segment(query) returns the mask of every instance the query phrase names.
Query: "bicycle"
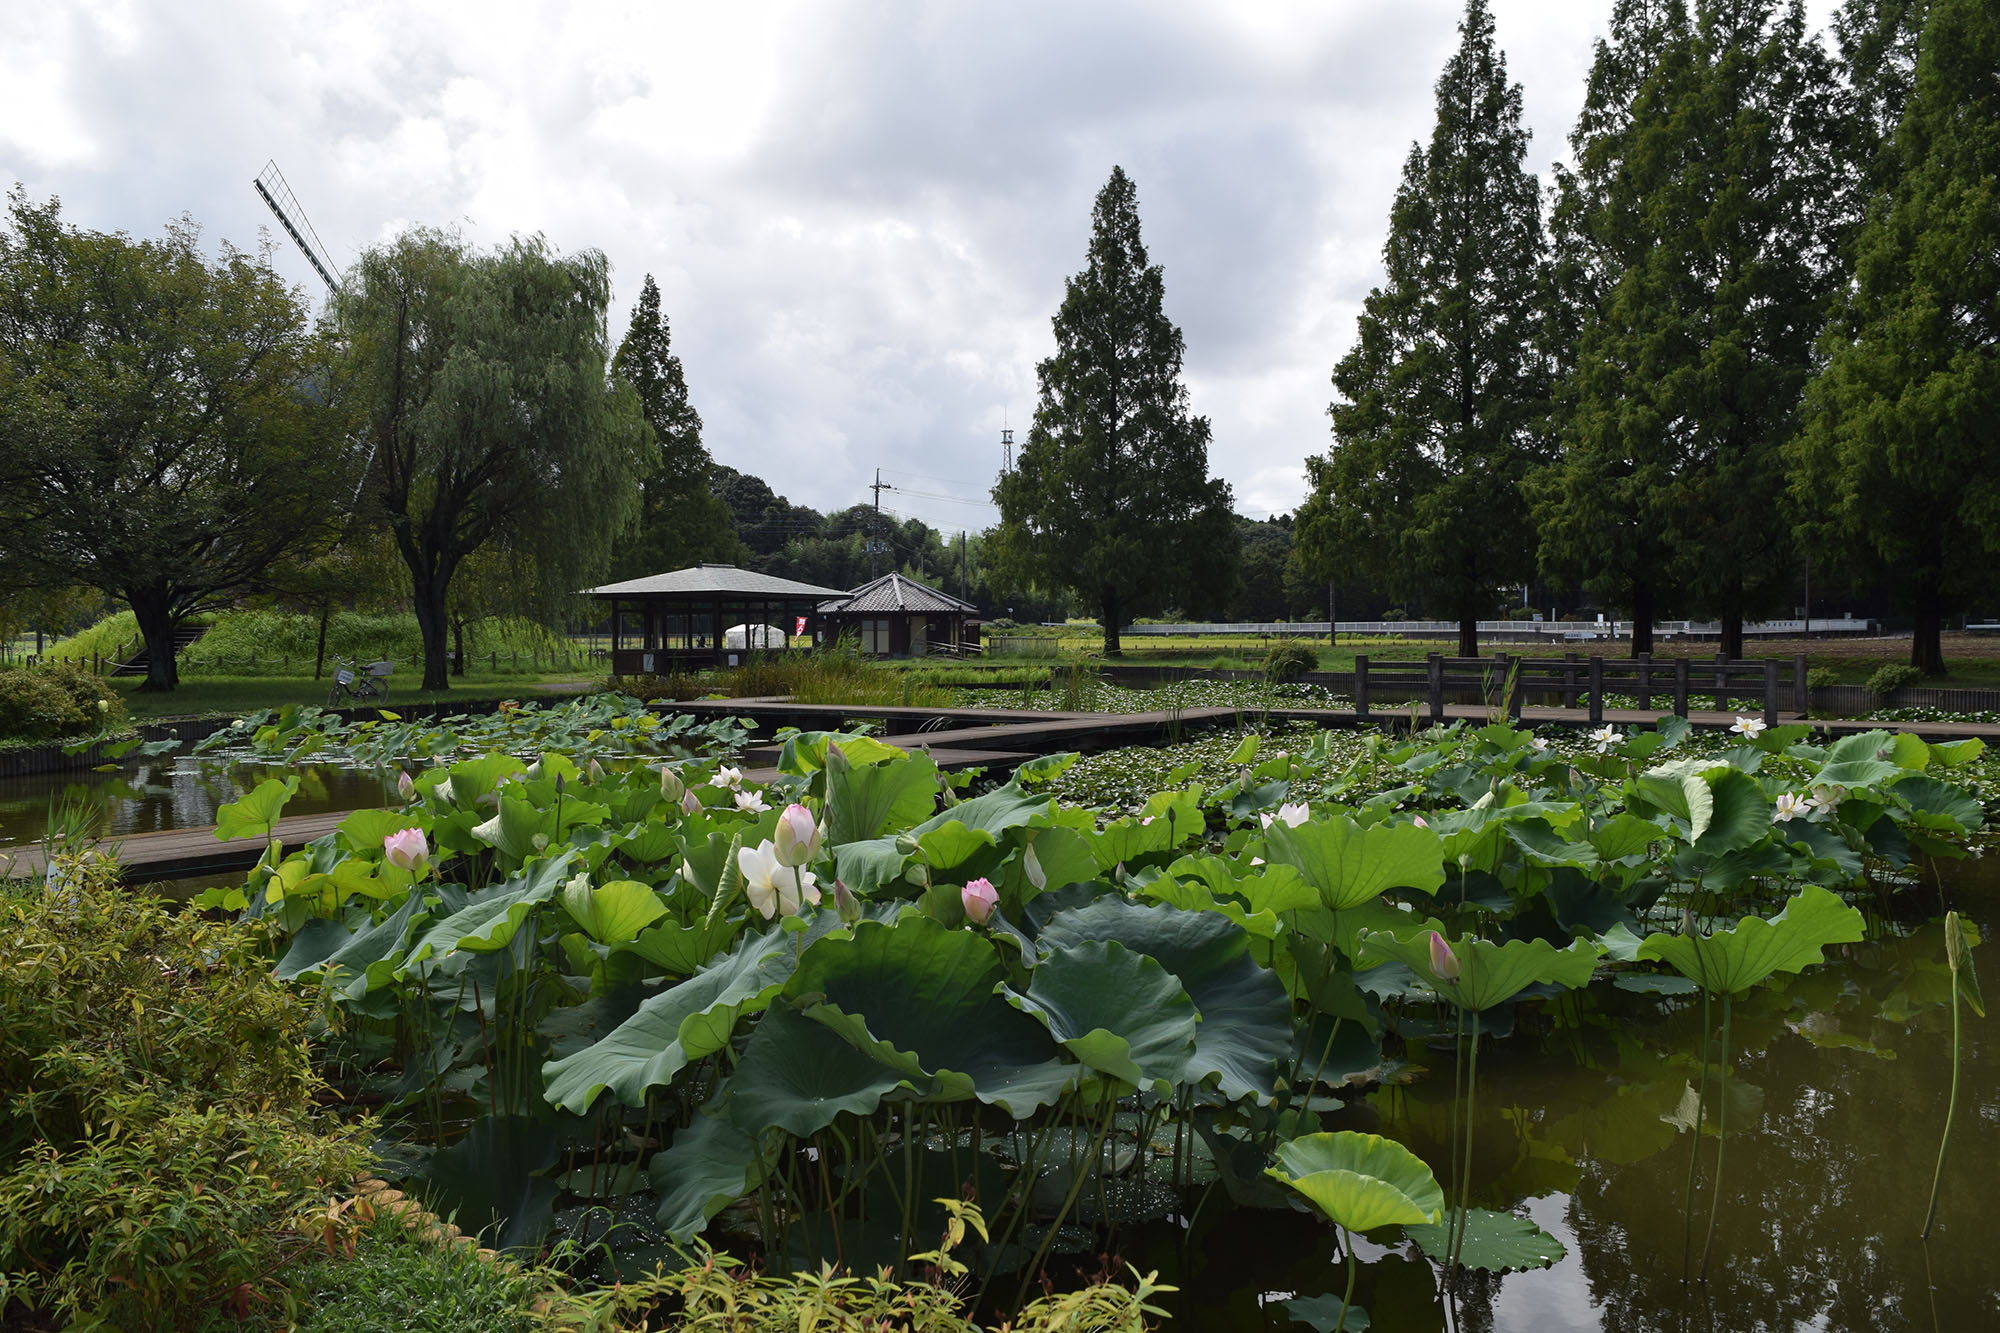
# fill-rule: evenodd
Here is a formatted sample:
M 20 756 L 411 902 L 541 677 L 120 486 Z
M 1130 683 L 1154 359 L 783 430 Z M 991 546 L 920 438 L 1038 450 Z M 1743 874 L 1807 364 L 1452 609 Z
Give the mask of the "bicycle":
M 393 670 L 393 661 L 379 660 L 362 667 L 353 662 L 336 658 L 336 668 L 327 700 L 328 709 L 342 706 L 343 697 L 356 703 L 386 704 L 389 696 L 388 678 Z

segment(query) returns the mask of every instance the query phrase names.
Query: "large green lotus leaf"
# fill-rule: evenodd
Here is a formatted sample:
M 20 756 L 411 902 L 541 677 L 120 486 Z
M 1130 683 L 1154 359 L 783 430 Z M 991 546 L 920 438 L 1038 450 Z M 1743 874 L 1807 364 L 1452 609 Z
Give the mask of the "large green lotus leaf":
M 499 790 L 496 814 L 471 830 L 474 836 L 517 865 L 558 840 L 556 833 L 556 815 L 553 808 L 540 808 L 519 793 L 522 789 L 520 784 L 512 783 Z
M 1598 862 L 1598 853 L 1591 842 L 1573 840 L 1543 819 L 1509 820 L 1501 826 L 1509 840 L 1523 852 L 1529 864 L 1548 867 L 1592 868 Z
M 356 810 L 343 819 L 337 830 L 339 842 L 350 851 L 378 857 L 382 854 L 385 838 L 392 833 L 419 826 L 420 821 L 400 811 L 381 809 Z
M 419 891 L 410 893 L 396 912 L 373 924 L 352 932 L 331 920 L 313 920 L 295 936 L 291 947 L 275 969 L 278 978 L 289 981 L 305 975 L 334 975 L 343 977 L 343 989 L 353 984 L 354 978 L 365 977 L 371 964 L 380 963 L 400 953 L 413 927 L 428 914 L 429 900 Z
M 1562 1243 L 1527 1219 L 1508 1213 L 1476 1208 L 1467 1210 L 1459 1258 L 1462 1267 L 1493 1272 L 1546 1268 L 1565 1257 L 1566 1250 Z M 1449 1228 L 1441 1224 L 1409 1227 L 1405 1234 L 1433 1259 L 1444 1262 L 1448 1254 Z
M 1371 1325 L 1371 1319 L 1367 1311 L 1358 1304 L 1344 1303 L 1342 1296 L 1330 1293 L 1307 1297 L 1293 1297 L 1279 1302 L 1294 1323 L 1302 1323 L 1319 1333 L 1365 1333 Z
M 934 873 L 947 872 L 996 844 L 995 836 L 985 831 L 968 829 L 956 819 L 951 819 L 938 828 L 923 834 L 918 840 L 925 862 Z
M 1185 910 L 1219 912 L 1261 939 L 1275 939 L 1280 929 L 1278 918 L 1270 912 L 1252 913 L 1233 897 L 1218 899 L 1206 884 L 1196 879 L 1179 880 L 1170 875 L 1161 875 L 1141 885 L 1137 892 L 1145 899 L 1170 905 Z M 1317 911 L 1317 895 L 1313 894 L 1312 903 Z
M 1199 1020 L 1187 1077 L 1199 1083 L 1215 1077 L 1226 1097 L 1271 1098 L 1278 1064 L 1289 1056 L 1292 1034 L 1292 1003 L 1277 975 L 1250 957 L 1251 936 L 1240 925 L 1214 912 L 1190 912 L 1166 906 L 1138 904 L 1107 895 L 1053 915 L 1036 940 L 1045 959 L 1093 940 L 1116 940 L 1128 949 L 1151 956 L 1178 978 L 1194 1003 Z
M 626 1105 L 642 1106 L 647 1089 L 669 1083 L 685 1065 L 724 1048 L 742 1015 L 762 1010 L 783 986 L 793 967 L 794 932 L 778 929 L 744 938 L 734 950 L 673 987 L 648 999 L 633 1016 L 592 1047 L 544 1066 L 545 1096 L 550 1103 L 578 1113 L 587 1110 L 601 1092 L 608 1090 Z
M 1366 1231 L 1386 1225 L 1419 1225 L 1437 1222 L 1445 1205 L 1442 1191 L 1430 1167 L 1403 1145 L 1378 1135 L 1351 1131 L 1314 1133 L 1279 1144 L 1276 1150 L 1277 1164 L 1265 1172 L 1301 1193 L 1337 1225 L 1352 1231 Z
M 873 765 L 905 757 L 908 751 L 868 736 L 841 732 L 808 731 L 796 733 L 787 740 L 781 750 L 777 766 L 780 771 L 801 776 L 809 776 L 825 767 L 829 742 L 837 743 L 848 766 Z
M 959 802 L 910 831 L 919 838 L 949 822 L 960 823 L 970 830 L 986 832 L 997 839 L 1008 830 L 1028 824 L 1037 816 L 1048 813 L 1053 802 L 1049 795 L 1034 795 L 1024 791 L 1017 781 L 1011 780 L 1006 784 L 975 798 Z
M 217 809 L 214 836 L 221 841 L 251 834 L 268 835 L 280 816 L 286 803 L 299 789 L 299 778 L 294 774 L 282 780 L 274 778 L 265 780 L 240 800 L 224 804 Z
M 1698 852 L 1713 856 L 1746 849 L 1764 838 L 1770 830 L 1772 807 L 1753 778 L 1740 770 L 1729 768 L 1710 772 L 1704 780 L 1709 787 L 1711 799 L 1709 818 L 1695 833 L 1694 847 Z
M 1328 820 L 1311 820 L 1294 828 L 1278 821 L 1264 832 L 1268 860 L 1294 867 L 1317 890 L 1324 905 L 1337 912 L 1359 905 L 1392 888 L 1409 888 L 1431 893 L 1444 882 L 1442 846 L 1437 834 L 1413 824 L 1371 826 L 1365 829 L 1346 817 L 1337 815 Z
M 1629 813 L 1621 813 L 1593 827 L 1588 838 L 1602 861 L 1614 861 L 1647 855 L 1652 844 L 1665 838 L 1667 833 L 1657 824 Z
M 1822 948 L 1828 944 L 1858 942 L 1864 937 L 1864 923 L 1860 912 L 1823 887 L 1808 884 L 1774 918 L 1744 917 L 1736 926 L 1702 938 L 1664 932 L 1649 934 L 1639 947 L 1637 958 L 1662 960 L 1713 993 L 1742 993 L 1779 972 L 1796 972 L 1823 960 Z
M 1602 948 L 1593 941 L 1578 939 L 1560 951 L 1544 939 L 1512 940 L 1499 944 L 1479 938 L 1462 938 L 1449 943 L 1461 975 L 1447 981 L 1432 967 L 1430 930 L 1406 934 L 1368 931 L 1360 935 L 1360 966 L 1367 967 L 1389 961 L 1402 962 L 1458 1007 L 1477 1012 L 1505 1002 L 1532 984 L 1554 984 L 1574 989 L 1588 984 Z
M 1006 974 L 990 941 L 973 931 L 948 928 L 930 918 L 912 913 L 891 924 L 864 920 L 850 935 L 829 936 L 806 950 L 787 989 L 811 1017 L 932 1095 L 948 1100 L 975 1097 L 1021 1118 L 1055 1101 L 1073 1080 L 1076 1069 L 1063 1063 L 1047 1030 L 999 996 Z
M 1836 785 L 1852 790 L 1866 790 L 1901 776 L 1908 771 L 1894 763 L 1872 758 L 1866 758 L 1848 761 L 1827 763 L 1810 780 L 1813 785 Z
M 575 856 L 566 850 L 561 856 L 531 865 L 494 888 L 478 894 L 462 908 L 434 924 L 412 947 L 403 965 L 405 970 L 431 957 L 442 960 L 456 951 L 471 953 L 493 952 L 508 946 L 525 919 L 537 905 L 550 899 L 560 890 Z
M 554 1122 L 511 1116 L 482 1116 L 461 1140 L 434 1153 L 424 1168 L 422 1192 L 433 1211 L 452 1216 L 457 1226 L 499 1249 L 537 1248 L 553 1219 L 553 1203 L 559 1189 L 556 1181 L 538 1173 L 554 1165 L 558 1156 L 558 1127 Z
M 452 804 L 462 810 L 472 810 L 478 807 L 486 796 L 493 792 L 503 778 L 515 778 L 525 773 L 525 765 L 513 756 L 504 754 L 489 754 L 461 761 L 450 766 L 448 770 Z
M 1062 826 L 1033 830 L 1028 845 L 1034 856 L 1034 868 L 1045 890 L 1058 890 L 1072 883 L 1094 880 L 1098 874 L 1095 859 L 1082 833 Z M 1023 852 L 1023 875 L 1027 873 L 1027 852 Z
M 635 824 L 607 839 L 607 849 L 620 852 L 629 864 L 644 866 L 666 860 L 680 848 L 680 837 L 675 827 L 668 823 L 651 822 L 643 824 Z
M 936 764 L 927 753 L 918 752 L 876 764 L 835 766 L 827 771 L 827 844 L 834 847 L 875 838 L 887 828 L 900 830 L 924 820 L 934 810 L 940 786 Z
M 1169 850 L 1176 840 L 1174 830 L 1165 819 L 1143 820 L 1135 816 L 1109 822 L 1102 830 L 1084 835 L 1099 871 L 1108 871 L 1120 864 L 1128 864 L 1153 853 Z
M 744 1049 L 741 1058 L 718 1094 L 728 1117 L 752 1136 L 770 1126 L 804 1139 L 830 1124 L 843 1112 L 867 1117 L 890 1091 L 912 1085 L 906 1078 L 782 1003 L 766 1011 Z
M 1026 995 L 1005 993 L 1013 1004 L 1041 1018 L 1057 1041 L 1083 1064 L 1125 1084 L 1169 1096 L 1184 1075 L 1195 1046 L 1197 1019 L 1193 1002 L 1178 979 L 1148 955 L 1131 952 L 1115 941 L 1090 941 L 1050 957 L 1034 969 Z
M 694 1238 L 721 1209 L 759 1188 L 766 1170 L 756 1139 L 722 1116 L 704 1112 L 695 1116 L 692 1124 L 678 1131 L 667 1149 L 653 1156 L 648 1171 L 655 1191 L 661 1198 L 656 1218 L 672 1239 L 683 1244 Z
M 1267 912 L 1277 915 L 1296 910 L 1314 908 L 1320 905 L 1319 895 L 1292 866 L 1281 864 L 1253 866 L 1246 860 L 1232 861 L 1211 852 L 1182 856 L 1168 867 L 1167 874 L 1175 879 L 1197 879 L 1216 897 L 1234 895 L 1244 899 L 1252 913 Z
M 1915 823 L 1922 827 L 1946 830 L 1963 834 L 1975 832 L 1984 825 L 1984 809 L 1979 799 L 1960 786 L 1921 775 L 1912 775 L 1895 782 L 1888 790 L 1908 803 Z
M 1773 827 L 1780 841 L 1792 846 L 1803 846 L 1813 861 L 1827 863 L 1833 867 L 1837 882 L 1849 883 L 1859 878 L 1863 870 L 1862 855 L 1833 826 L 1802 819 L 1774 823 Z
M 668 909 L 649 885 L 634 880 L 620 880 L 593 887 L 586 882 L 567 885 L 563 892 L 563 903 L 579 927 L 599 943 L 613 945 L 626 944 L 636 939 L 640 932 L 667 914 Z
M 736 936 L 742 924 L 734 918 L 723 917 L 712 920 L 704 917 L 686 925 L 670 921 L 640 932 L 630 941 L 613 947 L 619 950 L 637 954 L 660 967 L 672 976 L 687 976 L 704 966 Z
M 1947 768 L 1956 768 L 1969 763 L 1983 753 L 1986 746 L 1982 739 L 1975 737 L 1959 741 L 1944 743 L 1931 743 L 1930 748 L 1931 759 Z

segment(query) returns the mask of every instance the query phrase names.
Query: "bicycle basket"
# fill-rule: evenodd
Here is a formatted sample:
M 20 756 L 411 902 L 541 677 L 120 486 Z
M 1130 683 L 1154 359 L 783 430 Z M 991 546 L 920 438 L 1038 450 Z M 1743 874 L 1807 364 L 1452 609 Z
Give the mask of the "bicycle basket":
M 337 684 L 343 686 L 351 685 L 355 679 L 354 673 L 343 666 L 335 670 L 334 679 Z
M 379 679 L 389 677 L 393 671 L 393 662 L 389 660 L 379 660 L 368 665 L 367 670 L 369 676 Z

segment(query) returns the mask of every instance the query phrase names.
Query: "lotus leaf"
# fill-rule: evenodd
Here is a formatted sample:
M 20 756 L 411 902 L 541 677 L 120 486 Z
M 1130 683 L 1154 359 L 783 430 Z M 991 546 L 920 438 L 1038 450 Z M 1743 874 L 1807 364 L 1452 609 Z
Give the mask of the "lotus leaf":
M 1330 819 L 1309 821 L 1295 828 L 1276 821 L 1265 833 L 1268 860 L 1294 867 L 1319 892 L 1323 905 L 1337 912 L 1368 902 L 1390 888 L 1409 888 L 1431 893 L 1444 881 L 1442 846 L 1436 834 L 1412 824 L 1364 828 L 1342 815 Z
M 927 753 L 918 752 L 875 764 L 853 765 L 827 770 L 826 843 L 836 847 L 877 837 L 885 828 L 902 829 L 926 819 L 935 807 L 940 786 L 936 765 Z
M 353 812 L 343 819 L 337 831 L 338 842 L 349 851 L 377 858 L 381 855 L 385 838 L 390 834 L 421 825 L 420 821 L 399 811 L 383 809 L 362 809 Z
M 1454 1004 L 1469 1011 L 1485 1010 L 1509 1000 L 1531 985 L 1546 983 L 1572 988 L 1587 985 L 1603 947 L 1592 941 L 1578 939 L 1560 951 L 1543 939 L 1510 940 L 1502 944 L 1470 937 L 1450 942 L 1449 948 L 1461 972 L 1456 979 L 1441 978 L 1431 963 L 1431 931 L 1410 934 L 1365 931 L 1360 938 L 1362 964 L 1391 960 L 1405 964 Z
M 1267 1169 L 1266 1174 L 1291 1186 L 1314 1204 L 1331 1222 L 1352 1231 L 1366 1231 L 1389 1225 L 1419 1225 L 1436 1223 L 1444 1209 L 1443 1193 L 1430 1167 L 1400 1143 L 1372 1134 L 1344 1131 L 1316 1133 L 1290 1140 L 1277 1146 L 1278 1165 Z
M 620 880 L 593 887 L 586 882 L 568 884 L 563 893 L 563 904 L 579 927 L 599 943 L 617 945 L 633 942 L 640 932 L 667 914 L 668 909 L 649 885 L 634 880 Z
M 1279 1303 L 1295 1323 L 1302 1323 L 1320 1333 L 1365 1333 L 1372 1323 L 1368 1312 L 1358 1305 L 1344 1304 L 1340 1297 L 1328 1293 L 1310 1297 L 1293 1297 Z
M 1026 995 L 1007 994 L 1009 1001 L 1042 1019 L 1058 1042 L 1085 1065 L 1124 1084 L 1169 1096 L 1184 1075 L 1195 1046 L 1197 1020 L 1194 1005 L 1180 981 L 1151 957 L 1130 951 L 1115 941 L 1091 941 L 1050 957 L 1034 970 Z
M 792 1007 L 781 1004 L 766 1011 L 746 1045 L 741 1058 L 717 1094 L 731 1122 L 753 1135 L 768 1127 L 781 1129 L 801 1139 L 833 1123 L 842 1112 L 865 1116 L 873 1112 L 887 1093 L 912 1084 L 895 1070 L 832 1035 Z
M 654 1189 L 661 1198 L 656 1218 L 674 1241 L 684 1244 L 702 1230 L 716 1213 L 761 1185 L 766 1168 L 756 1139 L 719 1115 L 698 1113 L 691 1124 L 677 1132 L 667 1149 L 654 1155 L 648 1169 Z
M 1545 1268 L 1564 1258 L 1567 1252 L 1562 1243 L 1529 1220 L 1509 1213 L 1473 1208 L 1466 1211 L 1458 1260 L 1464 1268 L 1495 1272 Z M 1431 1258 L 1444 1262 L 1447 1253 L 1449 1228 L 1444 1225 L 1411 1226 L 1406 1233 Z
M 1823 960 L 1822 948 L 1827 944 L 1857 942 L 1863 938 L 1864 922 L 1860 912 L 1823 887 L 1808 884 L 1774 918 L 1744 917 L 1735 927 L 1702 937 L 1661 932 L 1648 935 L 1637 950 L 1638 959 L 1660 959 L 1713 993 L 1741 994 L 1779 972 L 1795 972 Z
M 281 780 L 274 778 L 263 780 L 248 794 L 238 801 L 223 804 L 216 812 L 215 837 L 221 841 L 253 834 L 269 836 L 286 803 L 299 789 L 299 778 L 294 775 Z
M 672 976 L 688 976 L 710 961 L 735 938 L 741 923 L 726 916 L 715 921 L 702 917 L 686 925 L 669 921 L 642 931 L 630 942 L 614 946 L 644 958 L 660 967 Z

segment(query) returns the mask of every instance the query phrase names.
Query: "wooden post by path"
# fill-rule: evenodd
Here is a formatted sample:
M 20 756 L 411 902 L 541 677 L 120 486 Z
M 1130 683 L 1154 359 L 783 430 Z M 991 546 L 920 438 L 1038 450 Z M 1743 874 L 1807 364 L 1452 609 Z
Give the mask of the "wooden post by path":
M 1637 706 L 1642 710 L 1650 710 L 1652 706 L 1652 697 L 1651 674 L 1652 668 L 1651 653 L 1640 653 L 1636 659 L 1637 687 Z
M 1716 674 L 1715 681 L 1716 690 L 1715 697 L 1715 706 L 1718 711 L 1729 711 L 1731 699 L 1729 688 L 1729 662 L 1725 655 L 1719 652 L 1716 655 L 1715 670 Z
M 1564 658 L 1562 700 L 1564 709 L 1575 709 L 1577 700 L 1575 664 L 1580 654 L 1573 653 L 1566 653 Z
M 1588 699 L 1589 721 L 1593 724 L 1601 724 L 1603 720 L 1603 658 L 1592 654 L 1588 662 L 1589 695 Z
M 1764 663 L 1764 696 L 1763 719 L 1767 726 L 1776 726 L 1778 718 L 1777 696 L 1778 692 L 1778 662 L 1774 659 L 1766 659 Z
M 1674 711 L 1677 716 L 1684 718 L 1688 715 L 1689 667 L 1689 659 L 1678 657 L 1675 661 Z
M 1803 654 L 1796 654 L 1793 659 L 1793 687 L 1794 709 L 1797 715 L 1802 718 L 1808 716 L 1810 703 L 1809 698 L 1807 657 Z
M 1354 694 L 1357 717 L 1365 718 L 1369 715 L 1368 656 L 1358 655 L 1355 658 L 1355 681 Z
M 1434 724 L 1442 724 L 1445 719 L 1445 708 L 1443 682 L 1443 660 L 1440 654 L 1430 653 L 1427 657 L 1428 690 L 1431 719 Z

